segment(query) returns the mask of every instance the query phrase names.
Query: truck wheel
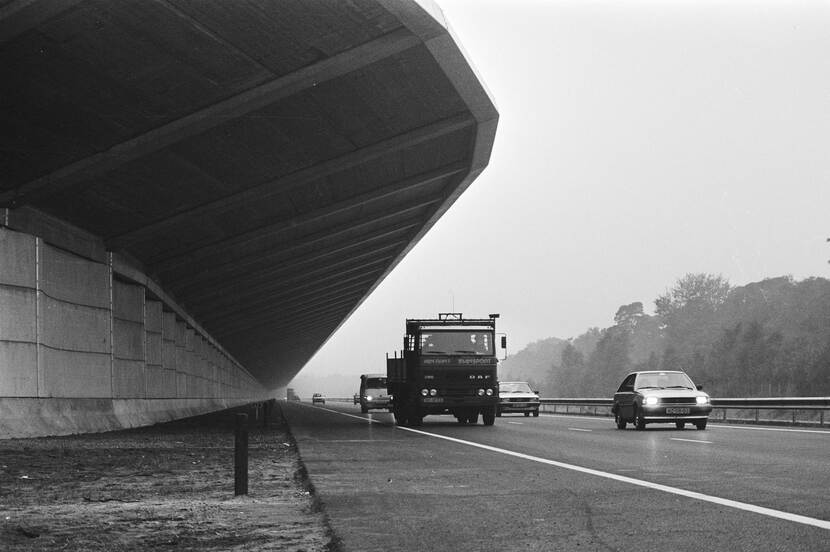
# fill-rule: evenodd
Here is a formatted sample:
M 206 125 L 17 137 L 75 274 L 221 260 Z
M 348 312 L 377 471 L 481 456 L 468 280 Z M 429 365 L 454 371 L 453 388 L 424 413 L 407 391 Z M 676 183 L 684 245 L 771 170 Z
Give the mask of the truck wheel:
M 468 416 L 468 423 L 471 424 L 477 424 L 478 422 L 479 413 L 476 411 Z
M 695 423 L 695 424 L 698 430 L 705 430 L 707 425 L 707 421 L 709 420 L 704 420 L 700 421 Z
M 419 412 L 417 406 L 410 406 L 406 408 L 408 425 L 415 427 L 422 425 L 423 416 Z
M 497 408 L 488 409 L 484 410 L 482 414 L 483 422 L 485 426 L 491 426 L 494 424 L 495 418 L 497 415 Z
M 364 413 L 364 414 L 369 412 L 369 411 L 368 407 L 364 406 L 361 406 L 361 412 Z
M 539 415 L 539 410 L 537 409 L 533 411 L 533 417 L 538 417 Z
M 617 429 L 623 430 L 626 428 L 627 422 L 621 417 L 619 413 L 618 413 L 616 414 L 615 415 L 615 420 Z
M 404 409 L 395 407 L 393 411 L 393 415 L 395 420 L 395 423 L 400 426 L 407 426 L 407 420 L 404 414 Z

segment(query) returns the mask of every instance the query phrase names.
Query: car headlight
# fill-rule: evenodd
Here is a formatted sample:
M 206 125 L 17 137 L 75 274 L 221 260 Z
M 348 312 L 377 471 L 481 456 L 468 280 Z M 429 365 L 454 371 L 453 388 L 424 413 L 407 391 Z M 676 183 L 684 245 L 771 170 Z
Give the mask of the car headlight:
M 658 397 L 654 396 L 646 396 L 644 399 L 644 405 L 651 406 L 656 405 L 660 402 L 659 401 Z
M 709 397 L 705 396 L 700 396 L 696 397 L 696 403 L 699 404 L 708 404 L 709 402 Z

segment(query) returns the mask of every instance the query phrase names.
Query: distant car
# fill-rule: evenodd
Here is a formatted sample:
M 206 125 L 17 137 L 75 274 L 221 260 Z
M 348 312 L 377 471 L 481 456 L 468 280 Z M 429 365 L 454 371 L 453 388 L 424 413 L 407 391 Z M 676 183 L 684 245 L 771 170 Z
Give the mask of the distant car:
M 320 393 L 314 393 L 312 396 L 312 404 L 325 404 L 325 397 Z
M 356 405 L 360 403 L 360 395 L 361 394 L 357 393 L 353 395 L 353 403 Z
M 618 429 L 625 429 L 627 423 L 633 423 L 636 429 L 643 430 L 648 423 L 674 423 L 678 429 L 683 429 L 686 423 L 693 423 L 700 430 L 704 430 L 707 425 L 708 417 L 712 409 L 710 397 L 701 390 L 702 386 L 696 386 L 688 375 L 681 371 L 644 371 L 630 373 L 624 380 L 614 395 L 612 411 Z
M 532 415 L 537 418 L 539 414 L 540 400 L 539 395 L 533 391 L 527 382 L 499 382 L 499 399 L 496 416 L 500 416 L 504 413 L 523 413 L 527 417 Z

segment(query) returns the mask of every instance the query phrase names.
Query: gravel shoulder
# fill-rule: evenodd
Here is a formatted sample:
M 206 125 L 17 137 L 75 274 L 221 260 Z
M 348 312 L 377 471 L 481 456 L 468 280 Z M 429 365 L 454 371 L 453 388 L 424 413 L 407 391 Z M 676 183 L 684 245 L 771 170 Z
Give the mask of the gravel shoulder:
M 248 550 L 309 552 L 334 551 L 337 547 L 299 459 L 296 446 L 277 406 L 265 424 L 249 409 L 249 495 L 234 497 L 234 420 L 238 409 L 143 428 L 105 433 L 45 438 L 0 440 L 0 549 L 11 551 L 60 550 L 80 551 L 179 550 L 220 551 Z

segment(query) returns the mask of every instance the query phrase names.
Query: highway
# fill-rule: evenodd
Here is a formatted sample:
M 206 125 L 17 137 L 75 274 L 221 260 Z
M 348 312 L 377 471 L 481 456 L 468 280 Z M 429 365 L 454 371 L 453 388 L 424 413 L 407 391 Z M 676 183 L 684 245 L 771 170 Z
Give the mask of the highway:
M 698 551 L 830 550 L 830 431 L 824 429 L 711 425 L 705 431 L 675 429 L 672 425 L 654 425 L 643 431 L 617 430 L 610 418 L 543 415 L 537 418 L 508 415 L 498 418 L 494 427 L 460 425 L 450 416 L 428 416 L 420 428 L 397 428 L 387 412 L 360 413 L 359 407 L 341 403 L 322 405 L 280 402 L 322 508 L 342 551 L 522 551 L 579 550 Z

